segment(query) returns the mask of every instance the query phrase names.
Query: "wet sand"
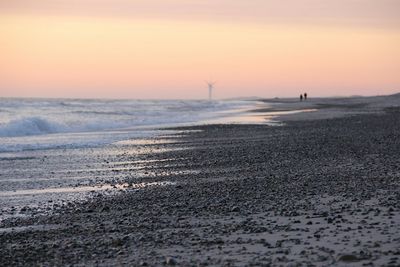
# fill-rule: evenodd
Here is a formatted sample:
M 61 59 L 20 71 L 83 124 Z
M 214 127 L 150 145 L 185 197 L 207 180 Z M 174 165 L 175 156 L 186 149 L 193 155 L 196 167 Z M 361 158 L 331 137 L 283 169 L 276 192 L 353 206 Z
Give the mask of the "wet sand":
M 107 174 L 115 173 L 115 185 L 124 184 L 124 188 L 107 189 L 111 192 L 93 191 L 89 199 L 65 201 L 43 213 L 32 208 L 25 217 L 14 217 L 0 222 L 0 266 L 60 265 L 103 266 L 117 265 L 150 266 L 171 265 L 194 266 L 400 266 L 400 141 L 400 103 L 398 95 L 384 98 L 334 99 L 311 100 L 307 103 L 287 102 L 259 112 L 297 110 L 302 105 L 306 109 L 319 109 L 312 112 L 289 114 L 276 118 L 286 123 L 280 126 L 258 125 L 207 125 L 181 128 L 177 130 L 191 131 L 159 137 L 166 142 L 146 142 L 142 144 L 125 144 L 108 147 L 107 154 L 93 149 L 98 158 L 90 157 L 87 150 L 75 150 L 67 159 L 75 164 L 85 158 L 93 164 L 101 163 Z M 143 183 L 163 183 L 163 186 L 134 186 Z M 96 177 L 102 177 L 100 173 L 93 173 L 93 184 L 98 183 Z M 25 164 L 30 168 L 33 160 L 27 157 Z

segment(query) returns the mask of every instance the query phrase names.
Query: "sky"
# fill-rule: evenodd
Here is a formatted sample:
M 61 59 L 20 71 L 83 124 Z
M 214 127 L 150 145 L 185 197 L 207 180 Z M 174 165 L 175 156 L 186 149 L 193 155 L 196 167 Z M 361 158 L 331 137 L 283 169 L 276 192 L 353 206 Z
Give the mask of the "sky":
M 215 98 L 252 97 L 291 97 L 307 91 L 312 96 L 380 95 L 400 92 L 400 1 L 394 0 L 156 0 L 0 0 L 0 97 L 65 97 L 82 98 L 199 99 L 208 97 L 206 80 L 216 81 Z

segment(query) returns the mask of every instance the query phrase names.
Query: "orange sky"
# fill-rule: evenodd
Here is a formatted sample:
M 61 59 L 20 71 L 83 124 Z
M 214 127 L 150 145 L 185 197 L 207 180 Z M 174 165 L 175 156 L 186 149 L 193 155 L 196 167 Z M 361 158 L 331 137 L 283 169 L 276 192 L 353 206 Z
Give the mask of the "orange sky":
M 141 98 L 204 98 L 208 96 L 204 80 L 211 77 L 218 81 L 215 94 L 219 98 L 246 96 L 280 97 L 297 95 L 307 89 L 311 95 L 321 95 L 386 94 L 400 91 L 400 20 L 397 14 L 400 9 L 400 1 L 346 0 L 331 1 L 313 0 L 280 1 L 256 0 L 250 4 L 243 0 L 185 0 L 150 0 L 146 1 L 108 0 L 52 0 L 32 1 L 30 0 L 0 1 L 0 96 Z

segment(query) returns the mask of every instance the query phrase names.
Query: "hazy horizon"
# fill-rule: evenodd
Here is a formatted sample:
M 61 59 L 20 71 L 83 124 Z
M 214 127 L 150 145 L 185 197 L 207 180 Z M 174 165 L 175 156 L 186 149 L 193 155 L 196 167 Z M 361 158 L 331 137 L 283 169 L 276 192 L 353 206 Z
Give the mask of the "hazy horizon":
M 181 100 L 194 101 L 201 101 L 199 100 L 209 101 L 208 97 L 194 98 L 133 98 L 103 97 L 62 97 L 40 96 L 0 96 L 0 99 L 47 99 L 54 100 L 58 99 L 77 100 L 127 100 L 152 101 L 160 101 L 164 100 L 169 101 L 177 101 Z M 268 99 L 277 99 L 275 98 L 284 99 L 298 99 L 300 94 L 308 93 L 309 99 L 316 98 L 346 98 L 369 97 L 374 97 L 391 96 L 400 94 L 400 90 L 392 93 L 386 94 L 359 95 L 355 94 L 351 95 L 330 95 L 324 96 L 316 95 L 310 96 L 309 92 L 299 92 L 299 95 L 296 95 L 284 97 L 275 96 L 271 97 L 253 96 L 241 96 L 226 98 L 216 98 L 213 100 L 218 100 L 222 101 L 227 100 L 244 100 L 261 99 L 259 100 Z
M 365 96 L 394 94 L 400 91 L 400 15 L 400 1 L 390 0 L 341 0 L 335 1 L 301 0 L 262 1 L 226 0 L 162 0 L 135 1 L 121 0 L 44 0 L 39 2 L 31 0 L 18 0 L 0 3 L 0 59 L 0 97 L 79 98 L 138 99 L 207 99 L 207 87 L 204 80 L 217 80 L 214 97 L 220 99 L 247 97 L 271 98 L 276 97 L 296 97 L 301 93 L 308 92 L 310 96 L 327 97 L 361 95 Z

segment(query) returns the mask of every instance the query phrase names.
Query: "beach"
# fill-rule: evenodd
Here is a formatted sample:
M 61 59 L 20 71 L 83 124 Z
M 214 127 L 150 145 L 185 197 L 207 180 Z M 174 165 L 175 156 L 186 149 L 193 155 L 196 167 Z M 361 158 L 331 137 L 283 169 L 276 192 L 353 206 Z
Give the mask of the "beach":
M 192 266 L 400 266 L 400 95 L 393 96 L 313 99 L 301 103 L 295 99 L 278 99 L 262 100 L 267 105 L 250 111 L 246 116 L 268 118 L 269 123 L 207 124 L 166 128 L 157 136 L 141 142 L 126 140 L 113 145 L 100 148 L 53 149 L 20 153 L 18 158 L 1 158 L 0 165 L 16 175 L 25 168 L 25 174 L 50 179 L 58 172 L 64 171 L 60 184 L 54 181 L 54 188 L 71 188 L 69 179 L 85 174 L 84 182 L 72 184 L 83 193 L 61 198 L 47 196 L 58 192 L 42 192 L 39 197 L 44 204 L 33 207 L 28 205 L 34 192 L 25 192 L 28 198 L 2 196 L 1 201 L 16 201 L 3 212 L 6 216 L 0 223 L 0 266 L 161 266 L 165 265 Z M 26 183 L 21 181 L 16 185 L 11 181 L 1 185 L 9 189 L 3 191 L 31 190 L 28 178 Z

